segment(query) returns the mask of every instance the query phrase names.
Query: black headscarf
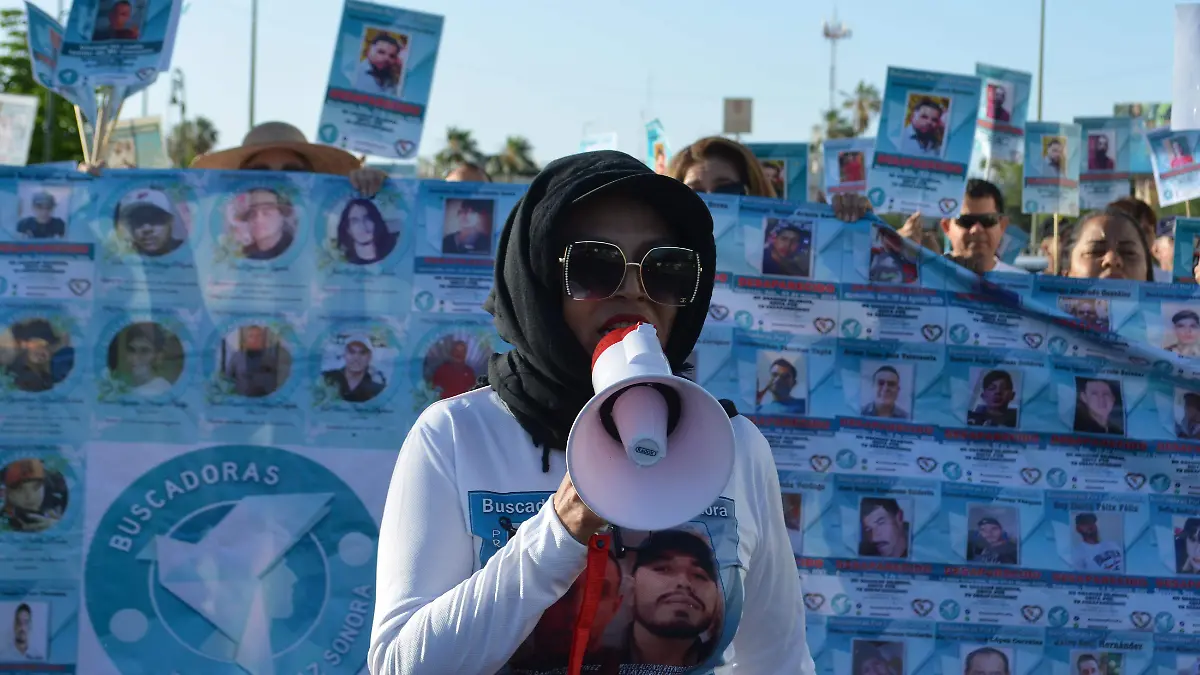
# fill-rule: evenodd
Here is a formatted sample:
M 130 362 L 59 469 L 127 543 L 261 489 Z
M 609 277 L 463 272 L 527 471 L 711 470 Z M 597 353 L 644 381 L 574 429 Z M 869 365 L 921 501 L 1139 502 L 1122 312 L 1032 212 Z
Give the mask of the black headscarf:
M 703 269 L 697 296 L 690 305 L 679 308 L 664 352 L 674 370 L 680 373 L 698 338 L 707 314 L 713 288 L 716 256 L 712 218 L 703 200 L 682 183 L 656 173 L 634 157 L 615 151 L 597 151 L 560 158 L 543 168 L 508 217 L 498 248 L 494 286 L 483 308 L 493 315 L 498 334 L 515 349 L 491 356 L 486 380 L 543 452 L 543 471 L 548 471 L 549 450 L 564 449 L 574 419 L 593 394 L 590 369 L 591 358 L 564 321 L 563 308 L 562 242 L 556 235 L 570 206 L 581 198 L 598 192 L 623 194 L 654 207 L 670 225 L 680 244 L 697 252 Z

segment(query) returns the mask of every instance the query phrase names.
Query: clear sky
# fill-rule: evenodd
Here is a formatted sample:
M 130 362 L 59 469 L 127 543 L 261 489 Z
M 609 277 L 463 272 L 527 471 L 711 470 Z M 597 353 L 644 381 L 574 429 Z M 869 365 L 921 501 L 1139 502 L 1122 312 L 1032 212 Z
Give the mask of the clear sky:
M 659 117 L 674 147 L 720 130 L 723 96 L 754 98 L 754 132 L 743 141 L 805 141 L 828 103 L 829 45 L 821 36 L 821 23 L 833 13 L 833 0 L 607 0 L 603 3 L 554 0 L 410 0 L 388 3 L 447 17 L 420 154 L 429 156 L 442 146 L 448 125 L 471 129 L 485 151 L 497 151 L 509 133 L 528 136 L 540 163 L 576 151 L 582 132 L 618 132 L 621 149 L 640 157 L 644 152 L 643 121 Z M 837 84 L 847 92 L 861 79 L 882 87 L 888 65 L 971 74 L 977 61 L 1037 73 L 1039 0 L 840 0 L 837 15 L 854 33 L 839 44 Z M 1049 0 L 1047 12 L 1044 120 L 1065 122 L 1077 115 L 1110 115 L 1113 102 L 1170 100 L 1174 0 Z M 342 7 L 341 0 L 259 0 L 257 121 L 280 119 L 298 125 L 311 139 L 316 129 Z M 221 147 L 236 145 L 248 127 L 250 0 L 193 0 L 180 28 L 172 65 L 184 71 L 189 116 L 202 115 L 213 120 L 221 133 Z M 165 73 L 149 91 L 149 114 L 166 115 L 168 127 L 178 121 L 178 109 L 167 110 L 169 78 Z M 122 117 L 140 116 L 141 99 L 128 102 Z M 35 0 L 44 10 L 57 12 L 58 0 Z M 0 8 L 24 6 L 15 0 L 0 0 Z M 1031 100 L 1030 119 L 1036 119 L 1036 93 Z

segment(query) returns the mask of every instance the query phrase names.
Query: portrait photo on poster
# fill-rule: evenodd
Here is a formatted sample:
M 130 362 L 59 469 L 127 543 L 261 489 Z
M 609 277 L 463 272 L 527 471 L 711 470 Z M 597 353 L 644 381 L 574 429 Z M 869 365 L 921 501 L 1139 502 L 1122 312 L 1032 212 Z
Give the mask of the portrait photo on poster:
M 899 674 L 907 672 L 905 660 L 905 645 L 903 641 L 889 641 L 853 639 L 851 651 L 852 671 L 853 675 Z
M 800 354 L 763 350 L 757 353 L 755 399 L 755 412 L 759 414 L 804 415 L 807 409 L 808 389 L 805 358 Z
M 1189 139 L 1187 134 L 1174 134 L 1162 140 L 1154 149 L 1157 165 L 1160 173 L 1164 173 L 1189 166 L 1195 163 L 1193 146 Z
M 1075 319 L 1083 327 L 1097 332 L 1108 333 L 1112 330 L 1111 323 L 1110 300 L 1103 298 L 1058 296 L 1056 302 L 1058 309 Z
M 1041 136 L 1042 152 L 1042 175 L 1048 177 L 1061 176 L 1066 174 L 1066 163 L 1068 155 L 1068 140 L 1065 136 L 1057 135 Z
M 0 630 L 0 662 L 9 663 L 17 663 L 46 660 L 49 646 L 49 603 L 32 601 L 9 601 L 0 603 L 0 626 L 11 626 L 11 630 Z
M 363 30 L 358 63 L 353 81 L 355 88 L 365 93 L 392 98 L 402 97 L 411 36 L 384 27 L 374 26 L 366 26 Z
M 873 283 L 894 284 L 918 284 L 920 279 L 919 253 L 915 248 L 907 246 L 903 237 L 886 225 L 872 225 L 872 235 L 868 267 L 868 280 Z
M 321 359 L 321 375 L 324 385 L 336 392 L 334 398 L 349 403 L 363 403 L 373 400 L 388 387 L 388 375 L 394 366 L 395 355 L 394 350 L 377 344 L 365 333 L 335 334 L 323 345 Z
M 128 244 L 134 254 L 151 258 L 165 256 L 179 249 L 189 238 L 192 225 L 192 214 L 188 204 L 172 200 L 162 188 L 138 188 L 127 193 L 120 199 L 113 213 L 114 232 Z
M 668 167 L 668 160 L 664 141 L 655 141 L 653 144 L 653 166 L 655 173 L 665 175 Z
M 1200 357 L 1200 304 L 1189 304 L 1185 305 L 1170 303 L 1163 303 L 1161 307 L 1162 333 L 1162 342 L 1161 347 L 1182 357 Z
M 1017 671 L 1012 648 L 998 647 L 987 645 L 962 645 L 960 649 L 962 660 L 962 674 L 967 675 L 1013 675 L 1022 671 Z
M 704 663 L 715 652 L 724 632 L 725 593 L 711 537 L 702 526 L 686 526 L 649 533 L 622 533 L 620 542 L 611 548 L 585 652 L 586 663 L 643 664 L 647 666 L 674 664 L 671 670 L 681 670 Z M 563 596 L 543 613 L 530 634 L 507 662 L 512 669 L 527 672 L 562 671 L 569 657 L 573 633 L 584 591 L 581 575 Z M 648 672 L 659 672 L 659 668 L 650 667 Z
M 16 225 L 10 234 L 17 239 L 61 239 L 66 237 L 70 222 L 71 198 L 71 186 L 21 181 L 17 185 L 18 211 L 15 219 Z
M 789 218 L 765 217 L 763 225 L 763 254 L 761 264 L 762 274 L 800 278 L 810 278 L 812 270 L 814 224 L 810 221 Z
M 1100 130 L 1087 132 L 1087 170 L 1092 171 L 1111 171 L 1115 169 L 1115 161 L 1116 143 L 1114 130 Z
M 111 139 L 106 161 L 107 168 L 114 169 L 126 168 L 130 169 L 138 168 L 138 155 L 136 141 L 133 137 L 126 136 Z
M 395 248 L 400 236 L 401 219 L 397 213 L 388 218 L 373 199 L 355 198 L 350 200 L 335 213 L 330 214 L 332 226 L 330 230 L 332 248 L 340 254 L 340 259 L 351 265 L 370 265 L 384 260 Z
M 1012 506 L 999 506 L 992 504 L 972 504 L 967 507 L 967 538 L 965 544 L 966 560 L 979 564 L 1002 565 L 1019 565 L 1020 537 L 1020 523 L 1017 508 Z
M 984 117 L 988 120 L 1003 123 L 1011 122 L 1014 85 L 1010 82 L 1000 80 L 986 79 L 985 84 L 985 95 L 984 99 L 985 111 Z
M 787 531 L 794 555 L 799 556 L 803 554 L 803 494 L 786 492 L 782 496 L 785 527 Z
M 1181 655 L 1176 657 L 1176 675 L 1195 675 L 1200 674 L 1200 655 Z
M 442 254 L 448 255 L 492 256 L 493 238 L 496 208 L 495 199 L 479 199 L 447 198 L 444 203 L 444 211 L 442 231 Z
M 1069 657 L 1069 664 L 1071 675 L 1123 675 L 1127 672 L 1125 668 L 1124 654 L 1116 652 L 1107 652 L 1095 650 L 1072 650 Z
M 776 197 L 780 199 L 787 199 L 787 183 L 788 179 L 787 166 L 787 159 L 780 159 L 768 158 L 759 160 L 764 176 L 774 189 Z
M 1182 440 L 1200 440 L 1200 392 L 1175 387 L 1173 401 L 1173 415 L 1176 437 Z
M 128 40 L 132 41 L 140 39 L 141 25 L 145 18 L 146 0 L 137 0 L 136 4 L 130 0 L 97 0 L 93 33 L 91 37 L 93 42 Z
M 932 92 L 908 92 L 901 138 L 897 145 L 898 153 L 922 157 L 943 157 L 947 140 L 949 122 L 951 118 L 952 97 Z
M 865 175 L 865 158 L 863 152 L 855 150 L 843 151 L 837 153 L 837 159 L 839 182 L 840 184 L 862 182 L 866 180 Z
M 1076 400 L 1073 428 L 1074 432 L 1121 436 L 1125 436 L 1125 419 L 1124 400 L 1121 382 L 1117 379 L 1085 377 L 1075 377 Z
M 862 497 L 859 504 L 859 513 L 860 531 L 858 553 L 859 557 L 906 559 L 910 558 L 913 516 L 913 500 L 906 498 L 876 497 Z
M 220 369 L 220 376 L 232 385 L 233 394 L 249 398 L 263 398 L 275 393 L 285 384 L 292 373 L 293 357 L 289 348 L 274 329 L 258 324 L 246 324 L 230 330 L 224 337 L 218 347 L 217 363 Z
M 866 417 L 910 420 L 911 416 L 914 382 L 914 365 L 910 363 L 895 363 L 865 360 L 860 363 L 860 415 Z
M 1172 517 L 1172 523 L 1175 565 L 1175 572 L 1179 574 L 1194 575 L 1200 575 L 1200 515 L 1177 515 Z
M 39 393 L 51 391 L 71 374 L 75 363 L 75 350 L 69 332 L 56 327 L 48 318 L 34 317 L 16 321 L 0 331 L 0 372 L 18 392 Z
M 479 377 L 487 373 L 487 360 L 491 353 L 490 345 L 484 344 L 475 334 L 464 331 L 453 331 L 438 338 L 428 349 L 422 360 L 422 372 L 426 385 L 438 393 L 438 400 L 453 397 L 473 389 Z
M 39 533 L 49 530 L 61 520 L 66 513 L 70 496 L 66 478 L 61 471 L 47 466 L 43 460 L 35 457 L 24 457 L 11 461 L 0 469 L 0 474 L 3 478 L 3 510 L 0 514 L 0 533 L 9 532 Z
M 979 426 L 1009 428 L 1018 428 L 1021 402 L 1021 371 L 1016 368 L 990 368 L 974 367 L 970 369 L 971 396 L 966 413 L 968 426 Z
M 273 260 L 286 253 L 295 240 L 298 230 L 299 214 L 291 198 L 278 189 L 262 187 L 248 190 L 237 194 L 226 203 L 224 214 L 224 230 L 237 255 L 248 260 L 265 261 Z
M 1125 552 L 1124 524 L 1121 512 L 1105 511 L 1070 511 L 1069 516 L 1071 554 L 1070 563 L 1075 571 L 1125 572 L 1124 558 Z
M 180 340 L 173 332 L 154 322 L 140 322 L 130 324 L 119 331 L 108 346 L 107 365 L 111 379 L 124 383 L 131 395 L 147 397 L 162 395 L 170 391 L 183 373 L 185 362 L 184 348 Z

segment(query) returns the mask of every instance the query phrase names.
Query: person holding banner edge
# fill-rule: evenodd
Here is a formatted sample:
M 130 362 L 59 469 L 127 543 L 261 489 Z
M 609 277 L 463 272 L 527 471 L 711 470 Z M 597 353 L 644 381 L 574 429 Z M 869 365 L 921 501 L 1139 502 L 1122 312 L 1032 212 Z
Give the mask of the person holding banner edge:
M 566 473 L 563 452 L 574 419 L 591 397 L 591 352 L 608 331 L 639 322 L 654 324 L 672 368 L 680 373 L 699 336 L 714 284 L 715 247 L 710 213 L 694 191 L 621 152 L 599 151 L 562 158 L 545 167 L 510 214 L 500 242 L 493 290 L 486 304 L 500 335 L 515 348 L 491 358 L 485 387 L 430 405 L 409 433 L 398 458 L 384 512 L 379 545 L 376 610 L 368 661 L 372 675 L 424 672 L 531 672 L 512 660 L 529 635 L 543 635 L 544 616 L 572 616 L 559 606 L 585 569 L 591 536 L 606 526 L 580 499 Z M 626 624 L 605 631 L 607 642 L 586 653 L 585 663 L 613 668 L 640 663 L 649 672 L 689 668 L 701 673 L 732 664 L 744 673 L 815 673 L 805 637 L 804 606 L 782 508 L 782 496 L 769 444 L 748 419 L 734 415 L 736 468 L 720 501 L 698 517 L 706 525 L 654 533 L 612 532 L 614 540 L 641 541 L 639 546 L 614 545 L 625 582 L 632 585 Z M 678 542 L 667 544 L 660 536 L 677 532 L 698 538 L 704 549 Z M 690 291 L 681 297 L 680 273 L 691 268 Z M 667 592 L 638 588 L 642 575 Z M 702 579 L 718 588 L 715 596 L 695 585 Z M 633 273 L 619 258 L 642 261 Z M 684 248 L 691 256 L 664 260 Z

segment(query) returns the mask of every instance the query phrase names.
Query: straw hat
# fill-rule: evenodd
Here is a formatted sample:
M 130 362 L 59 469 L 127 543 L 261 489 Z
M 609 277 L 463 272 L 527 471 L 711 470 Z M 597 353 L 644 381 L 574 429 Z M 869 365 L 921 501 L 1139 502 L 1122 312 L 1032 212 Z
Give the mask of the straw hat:
M 202 169 L 237 170 L 251 157 L 261 152 L 272 149 L 289 150 L 305 158 L 313 168 L 313 173 L 345 175 L 361 167 L 359 160 L 344 150 L 330 146 L 309 143 L 298 128 L 283 122 L 266 122 L 253 127 L 245 137 L 241 146 L 199 156 L 191 164 L 191 168 Z

